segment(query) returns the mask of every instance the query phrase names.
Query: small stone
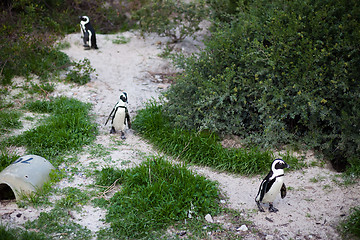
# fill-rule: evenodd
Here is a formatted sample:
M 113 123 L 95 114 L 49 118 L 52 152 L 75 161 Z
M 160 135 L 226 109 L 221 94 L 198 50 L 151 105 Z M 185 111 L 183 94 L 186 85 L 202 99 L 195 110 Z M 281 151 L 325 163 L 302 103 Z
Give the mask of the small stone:
M 15 216 L 19 218 L 23 215 L 20 213 L 19 213 Z
M 214 222 L 212 216 L 209 214 L 208 213 L 205 217 L 205 220 L 210 223 L 213 223 Z
M 182 231 L 176 234 L 180 235 L 178 236 L 182 236 L 186 235 L 187 232 L 186 231 Z
M 267 240 L 274 240 L 274 236 L 272 235 L 268 235 L 264 238 Z
M 224 200 L 220 200 L 221 205 L 222 204 L 225 204 L 227 202 Z
M 242 232 L 248 231 L 248 227 L 245 225 L 243 225 L 236 230 L 238 231 L 244 231 Z

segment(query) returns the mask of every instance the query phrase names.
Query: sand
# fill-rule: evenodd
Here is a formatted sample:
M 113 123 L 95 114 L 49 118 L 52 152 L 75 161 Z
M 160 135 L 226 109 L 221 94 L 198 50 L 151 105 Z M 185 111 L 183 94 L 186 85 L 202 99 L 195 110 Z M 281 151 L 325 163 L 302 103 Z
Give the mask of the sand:
M 99 50 L 84 50 L 79 33 L 68 35 L 60 41 L 70 43 L 70 48 L 63 50 L 74 62 L 88 58 L 92 67 L 97 70 L 91 75 L 92 81 L 82 86 L 60 82 L 56 84 L 56 90 L 51 96 L 68 96 L 93 104 L 93 113 L 98 124 L 100 133 L 94 145 L 87 147 L 83 153 L 79 154 L 77 163 L 72 166 L 61 165 L 67 170 L 70 177 L 75 172 L 69 170 L 77 167 L 73 179 L 65 178 L 54 188 L 75 187 L 85 190 L 89 184 L 94 184 L 94 179 L 85 173 L 90 169 L 101 169 L 107 166 L 113 166 L 117 168 L 126 168 L 135 166 L 140 163 L 148 156 L 162 154 L 151 148 L 153 147 L 131 130 L 126 130 L 126 140 L 122 141 L 119 135 L 109 135 L 110 125 L 104 126 L 107 117 L 122 91 L 126 91 L 128 95 L 128 107 L 131 117 L 135 116 L 137 110 L 143 108 L 145 103 L 152 98 L 157 99 L 161 92 L 168 87 L 169 83 L 162 81 L 162 74 L 172 74 L 178 71 L 169 61 L 159 56 L 162 52 L 162 48 L 167 39 L 152 35 L 143 38 L 136 32 L 127 32 L 111 35 L 97 35 Z M 360 189 L 359 183 L 348 186 L 341 185 L 342 180 L 337 173 L 328 166 L 320 167 L 310 167 L 296 171 L 286 171 L 285 176 L 285 182 L 288 188 L 288 193 L 285 199 L 278 198 L 273 205 L 280 210 L 276 213 L 258 212 L 254 199 L 263 176 L 248 177 L 220 172 L 207 168 L 191 166 L 194 171 L 210 179 L 218 182 L 221 190 L 226 197 L 224 202 L 227 207 L 240 211 L 243 216 L 253 223 L 246 226 L 236 226 L 245 239 L 340 239 L 337 229 L 338 224 L 348 215 L 350 208 L 359 205 Z M 0 206 L 1 222 L 15 226 L 20 226 L 28 220 L 35 220 L 42 211 L 49 211 L 49 208 L 18 208 L 15 202 L 2 202 Z M 73 211 L 71 215 L 74 221 L 90 229 L 94 234 L 102 228 L 110 227 L 103 220 L 106 214 L 105 210 L 89 205 L 79 212 Z M 186 40 L 175 48 L 193 53 L 201 42 L 192 40 Z M 111 149 L 110 156 L 100 157 L 91 153 L 91 149 L 98 144 Z M 121 36 L 129 41 L 124 44 L 116 44 L 112 42 Z M 317 161 L 311 152 L 305 157 L 308 162 Z M 226 223 L 221 216 L 214 217 L 214 221 Z M 55 201 L 60 196 L 52 196 L 50 200 Z M 109 191 L 110 196 L 117 188 Z M 256 233 L 251 232 L 256 229 Z

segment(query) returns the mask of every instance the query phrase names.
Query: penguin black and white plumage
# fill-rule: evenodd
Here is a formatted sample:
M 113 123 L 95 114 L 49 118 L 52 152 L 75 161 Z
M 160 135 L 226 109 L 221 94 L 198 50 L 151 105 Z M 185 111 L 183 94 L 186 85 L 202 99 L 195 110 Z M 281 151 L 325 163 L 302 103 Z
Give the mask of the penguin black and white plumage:
M 96 36 L 95 31 L 91 24 L 88 16 L 80 16 L 80 24 L 81 32 L 84 43 L 84 45 L 85 49 L 89 49 L 93 48 L 94 49 L 98 49 L 96 42 Z
M 272 163 L 270 172 L 268 174 L 261 183 L 258 193 L 255 200 L 260 211 L 264 213 L 264 210 L 260 203 L 269 203 L 269 212 L 276 212 L 279 210 L 272 206 L 275 199 L 278 195 L 280 193 L 282 199 L 286 196 L 286 187 L 284 183 L 284 169 L 290 167 L 287 163 L 281 159 L 275 159 Z
M 131 128 L 130 116 L 126 105 L 127 103 L 127 94 L 128 93 L 124 92 L 120 95 L 120 99 L 116 104 L 112 110 L 105 124 L 105 126 L 111 117 L 111 122 L 112 126 L 110 131 L 110 135 L 119 131 L 121 132 L 121 138 L 125 140 L 125 136 L 124 131 L 127 123 L 130 130 Z

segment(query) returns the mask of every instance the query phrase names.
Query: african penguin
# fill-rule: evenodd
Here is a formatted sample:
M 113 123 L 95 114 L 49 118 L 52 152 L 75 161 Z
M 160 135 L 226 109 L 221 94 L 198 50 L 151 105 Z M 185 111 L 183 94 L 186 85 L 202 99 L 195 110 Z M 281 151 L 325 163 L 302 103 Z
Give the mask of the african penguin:
M 283 199 L 286 195 L 286 187 L 284 183 L 284 169 L 291 167 L 281 159 L 275 159 L 272 163 L 270 172 L 268 174 L 261 183 L 260 187 L 255 200 L 260 211 L 265 212 L 260 203 L 269 203 L 269 212 L 276 212 L 279 210 L 273 207 L 273 202 L 279 193 Z
M 121 133 L 121 138 L 124 139 L 126 138 L 124 132 L 125 127 L 127 122 L 129 129 L 131 129 L 130 115 L 126 106 L 127 100 L 127 94 L 128 93 L 124 92 L 120 95 L 120 99 L 116 104 L 112 110 L 105 124 L 105 126 L 111 117 L 111 122 L 112 126 L 110 132 L 110 134 L 116 133 L 118 131 L 122 132 Z
M 96 36 L 95 31 L 91 24 L 90 23 L 89 17 L 85 16 L 79 16 L 80 22 L 81 33 L 84 43 L 83 47 L 84 46 L 86 50 L 93 48 L 94 49 L 98 49 L 96 42 Z M 88 44 L 90 43 L 90 45 Z M 90 42 L 89 41 L 90 39 Z

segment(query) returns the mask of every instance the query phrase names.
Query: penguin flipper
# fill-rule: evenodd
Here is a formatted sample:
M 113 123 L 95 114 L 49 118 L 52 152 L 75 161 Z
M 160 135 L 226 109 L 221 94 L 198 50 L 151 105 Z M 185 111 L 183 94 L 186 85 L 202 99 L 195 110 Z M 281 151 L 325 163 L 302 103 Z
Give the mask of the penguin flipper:
M 115 110 L 115 107 L 114 107 L 108 117 L 105 123 L 105 126 L 107 124 L 111 117 L 112 121 L 113 119 L 115 114 L 113 115 L 112 115 Z
M 281 198 L 285 198 L 286 194 L 286 187 L 284 183 L 283 184 L 280 191 L 281 197 Z
M 126 114 L 125 118 L 127 122 L 129 129 L 131 129 L 131 125 L 130 116 L 127 109 L 126 110 Z

